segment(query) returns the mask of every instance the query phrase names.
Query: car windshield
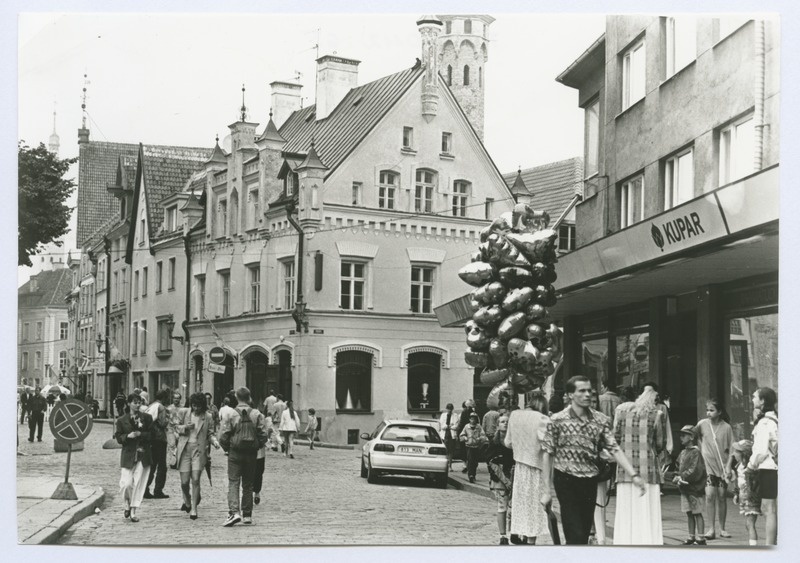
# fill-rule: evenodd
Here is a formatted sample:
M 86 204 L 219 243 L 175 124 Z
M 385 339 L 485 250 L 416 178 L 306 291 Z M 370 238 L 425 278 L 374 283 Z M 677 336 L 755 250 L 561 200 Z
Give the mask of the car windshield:
M 432 428 L 428 426 L 404 425 L 389 425 L 382 435 L 380 440 L 426 443 L 441 443 L 441 440 L 437 432 Z

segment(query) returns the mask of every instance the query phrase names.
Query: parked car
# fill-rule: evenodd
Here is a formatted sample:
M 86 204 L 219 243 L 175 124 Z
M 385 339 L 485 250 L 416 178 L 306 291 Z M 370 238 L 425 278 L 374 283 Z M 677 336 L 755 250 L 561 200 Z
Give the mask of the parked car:
M 379 424 L 372 434 L 364 433 L 360 436 L 367 442 L 362 446 L 361 467 L 361 477 L 367 479 L 369 483 L 376 483 L 380 476 L 386 474 L 409 475 L 419 475 L 431 480 L 442 489 L 447 489 L 448 465 L 447 452 L 436 427 L 438 421 L 408 420 L 385 420 Z

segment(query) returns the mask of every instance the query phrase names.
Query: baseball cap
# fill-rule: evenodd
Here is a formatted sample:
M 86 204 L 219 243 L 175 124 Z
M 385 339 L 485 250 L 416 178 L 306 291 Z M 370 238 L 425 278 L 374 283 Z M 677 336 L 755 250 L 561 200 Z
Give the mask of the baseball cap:
M 695 435 L 694 429 L 693 425 L 688 424 L 682 427 L 679 432 L 691 435 L 693 438 Z

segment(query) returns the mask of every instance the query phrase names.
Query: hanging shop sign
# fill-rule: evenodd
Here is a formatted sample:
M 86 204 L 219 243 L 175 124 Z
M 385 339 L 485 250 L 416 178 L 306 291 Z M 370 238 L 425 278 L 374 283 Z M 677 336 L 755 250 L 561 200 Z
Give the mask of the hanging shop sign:
M 216 373 L 224 374 L 226 370 L 226 368 L 224 365 L 220 365 L 215 363 L 209 363 L 207 368 L 209 372 Z

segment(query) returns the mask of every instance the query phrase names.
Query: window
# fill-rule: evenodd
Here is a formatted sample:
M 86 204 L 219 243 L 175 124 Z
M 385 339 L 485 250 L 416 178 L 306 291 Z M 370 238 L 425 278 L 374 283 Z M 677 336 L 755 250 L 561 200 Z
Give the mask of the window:
M 34 369 L 40 369 L 42 364 L 41 359 L 42 361 L 42 355 L 41 351 L 36 351 L 35 354 L 35 360 Z
M 452 86 L 452 80 L 453 70 L 451 65 L 447 65 L 447 82 L 448 86 Z
M 294 260 L 290 260 L 282 262 L 284 297 L 284 308 L 288 310 L 294 307 L 295 291 L 295 275 Z
M 147 295 L 148 287 L 148 267 L 143 267 L 142 272 L 141 283 L 142 281 L 142 287 L 141 294 L 143 297 Z
M 644 209 L 643 186 L 643 177 L 641 175 L 622 184 L 620 196 L 620 228 L 625 228 L 638 222 L 643 218 Z
M 24 323 L 23 325 L 22 338 L 23 342 L 29 340 L 29 323 Z
M 204 275 L 196 276 L 197 284 L 197 298 L 198 318 L 202 319 L 206 317 L 205 310 L 205 282 L 206 280 Z
M 29 353 L 27 352 L 22 352 L 21 359 L 21 370 L 23 371 L 27 371 L 29 366 Z
M 445 24 L 445 33 L 447 34 L 451 34 L 452 32 L 452 21 L 446 21 Z
M 470 184 L 469 182 L 461 180 L 454 181 L 452 197 L 452 215 L 458 217 L 466 217 L 467 200 L 469 192 Z
M 669 209 L 684 202 L 691 200 L 694 196 L 693 159 L 693 151 L 691 149 L 668 159 L 665 163 L 664 179 L 665 183 L 665 192 L 664 210 Z
M 342 262 L 340 271 L 341 275 L 340 308 L 347 310 L 364 310 L 365 271 L 365 264 L 361 263 L 347 262 Z
M 452 134 L 448 132 L 442 132 L 442 139 L 441 152 L 447 154 L 452 154 Z
M 226 225 L 227 211 L 227 199 L 220 199 L 218 203 L 217 211 L 216 226 L 216 237 L 222 237 L 227 235 Z
M 229 232 L 232 234 L 237 234 L 239 229 L 238 230 L 239 222 L 239 205 L 238 194 L 234 191 L 231 196 L 230 203 L 230 227 Z
M 697 48 L 696 43 L 697 32 L 696 27 L 696 19 L 692 16 L 666 17 L 666 78 L 670 77 L 696 59 Z
M 626 109 L 645 96 L 645 80 L 646 76 L 645 57 L 645 44 L 642 39 L 624 54 L 622 63 L 623 69 L 623 99 L 622 110 Z
M 131 355 L 138 355 L 138 322 L 132 322 L 132 331 L 133 337 L 131 340 Z
M 489 219 L 493 218 L 493 207 L 494 199 L 492 198 L 486 198 L 485 203 L 485 219 Z
M 351 205 L 356 206 L 361 205 L 361 201 L 362 185 L 360 182 L 352 182 L 352 190 Z
M 172 340 L 169 334 L 168 325 L 169 319 L 163 319 L 158 321 L 157 329 L 158 345 L 157 352 L 172 352 Z
M 440 402 L 440 374 L 442 357 L 438 354 L 431 352 L 416 352 L 408 355 L 408 376 L 407 399 L 409 410 L 439 411 Z
M 435 177 L 435 172 L 423 169 L 416 170 L 415 200 L 414 203 L 414 211 L 419 212 L 424 212 L 428 213 L 432 212 L 432 205 Z
M 139 327 L 139 333 L 141 337 L 140 348 L 140 352 L 142 356 L 146 355 L 147 351 L 147 321 L 141 320 Z
M 68 364 L 67 353 L 65 350 L 59 352 L 58 366 L 60 372 L 65 372 Z
M 221 312 L 221 317 L 228 317 L 230 314 L 230 271 L 219 273 L 220 290 Z
M 465 65 L 463 71 L 463 85 L 468 86 L 470 83 L 470 70 L 468 65 Z
M 257 228 L 260 217 L 259 194 L 259 189 L 257 184 L 248 189 L 248 229 L 253 229 Z
M 126 269 L 122 268 L 120 271 L 120 283 L 121 287 L 120 291 L 119 302 L 122 303 L 126 300 L 127 294 L 127 282 Z
M 570 251 L 575 249 L 575 225 L 560 225 L 559 230 L 558 249 L 562 251 Z
M 43 323 L 40 321 L 36 323 L 36 340 L 40 340 L 39 341 L 43 339 Z
M 386 209 L 395 209 L 395 192 L 396 188 L 399 184 L 399 175 L 390 171 L 381 171 L 379 177 L 379 208 Z
M 176 257 L 171 257 L 173 258 L 169 258 L 168 267 L 168 290 L 175 290 L 176 262 Z
M 61 340 L 65 340 L 68 338 L 68 334 L 69 324 L 68 322 L 60 322 L 59 327 L 59 339 Z
M 598 173 L 599 156 L 600 146 L 600 117 L 599 115 L 600 103 L 599 98 L 586 106 L 585 111 L 585 163 L 584 170 L 585 178 L 589 178 Z
M 249 268 L 250 284 L 250 312 L 260 312 L 260 264 Z
M 172 206 L 166 209 L 166 231 L 171 232 L 177 230 L 178 227 L 177 222 L 177 206 Z
M 432 313 L 432 298 L 434 278 L 433 267 L 417 266 L 412 266 L 411 271 L 411 297 L 410 308 L 413 313 Z
M 738 29 L 750 20 L 746 17 L 732 15 L 730 16 L 721 17 L 718 19 L 719 27 L 719 39 L 720 41 Z
M 296 191 L 299 184 L 298 177 L 295 172 L 289 172 L 284 180 L 284 188 L 286 197 L 294 195 Z
M 114 297 L 118 299 L 118 292 L 119 288 L 118 279 L 118 272 L 114 272 L 113 275 L 113 289 Z M 114 301 L 115 304 L 118 301 Z
M 359 351 L 343 351 L 336 354 L 336 408 L 340 411 L 371 411 L 371 387 L 373 354 L 367 352 Z
M 146 223 L 144 218 L 141 218 L 140 222 L 139 241 L 139 246 L 140 246 L 144 245 L 145 241 L 145 233 Z
M 156 265 L 156 293 L 160 293 L 162 291 L 163 269 L 163 262 L 159 261 Z
M 482 87 L 482 67 L 478 67 L 478 77 L 479 81 L 478 83 L 479 87 Z
M 135 271 L 134 276 L 133 297 L 134 299 L 138 299 L 139 287 L 139 271 Z
M 403 145 L 402 145 L 404 149 L 409 149 L 413 148 L 413 127 L 403 127 Z
M 754 117 L 750 115 L 726 127 L 720 131 L 719 144 L 719 185 L 721 186 L 735 181 L 755 171 L 754 166 Z
M 467 34 L 471 34 L 472 32 L 472 22 L 470 19 L 466 19 L 465 21 L 464 19 L 464 33 Z

